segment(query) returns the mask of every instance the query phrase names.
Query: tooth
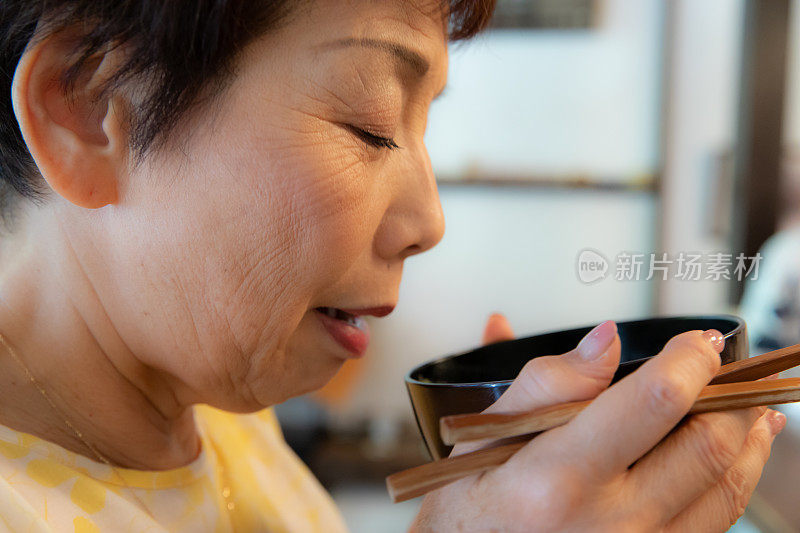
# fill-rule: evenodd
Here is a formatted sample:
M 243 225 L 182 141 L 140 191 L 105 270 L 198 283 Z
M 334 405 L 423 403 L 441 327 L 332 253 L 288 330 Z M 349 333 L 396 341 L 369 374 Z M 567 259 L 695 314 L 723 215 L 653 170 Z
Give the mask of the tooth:
M 336 308 L 336 318 L 350 325 L 358 327 L 357 319 L 358 317 L 342 310 Z

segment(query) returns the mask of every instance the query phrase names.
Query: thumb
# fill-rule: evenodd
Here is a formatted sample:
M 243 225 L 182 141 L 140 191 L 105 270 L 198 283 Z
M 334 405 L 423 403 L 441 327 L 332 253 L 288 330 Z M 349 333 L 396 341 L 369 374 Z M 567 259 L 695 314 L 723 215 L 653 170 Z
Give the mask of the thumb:
M 612 321 L 606 321 L 596 327 L 583 338 L 575 349 L 560 356 L 547 356 L 537 357 L 528 362 L 506 392 L 484 412 L 504 412 L 527 411 L 560 403 L 592 399 L 608 387 L 618 366 L 621 346 L 617 331 L 616 324 Z
M 484 413 L 507 413 L 528 411 L 560 403 L 592 399 L 609 386 L 619 362 L 621 345 L 615 322 L 607 321 L 596 327 L 583 338 L 575 349 L 560 356 L 543 356 L 534 358 L 528 362 L 511 385 L 497 401 L 484 411 Z M 484 445 L 484 441 L 457 444 L 450 455 L 457 455 L 478 449 Z
M 506 317 L 499 313 L 493 313 L 489 318 L 485 327 L 483 335 L 483 343 L 484 345 L 507 340 L 510 340 L 514 338 L 514 334 L 510 324 Z

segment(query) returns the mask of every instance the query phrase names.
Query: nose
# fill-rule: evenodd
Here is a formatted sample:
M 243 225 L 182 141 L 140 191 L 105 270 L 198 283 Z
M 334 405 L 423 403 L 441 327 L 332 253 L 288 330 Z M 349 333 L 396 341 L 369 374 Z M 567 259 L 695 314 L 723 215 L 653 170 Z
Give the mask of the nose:
M 442 240 L 445 228 L 444 216 L 429 156 L 423 143 L 403 148 L 410 151 L 395 171 L 390 188 L 392 197 L 375 236 L 376 253 L 382 258 L 388 261 L 404 258 L 429 250 Z

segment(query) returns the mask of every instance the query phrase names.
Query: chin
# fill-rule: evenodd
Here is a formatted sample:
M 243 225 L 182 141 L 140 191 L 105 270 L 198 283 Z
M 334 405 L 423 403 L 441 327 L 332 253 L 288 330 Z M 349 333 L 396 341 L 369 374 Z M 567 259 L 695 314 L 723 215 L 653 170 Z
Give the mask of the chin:
M 294 396 L 298 396 L 316 391 L 322 388 L 329 383 L 338 372 L 344 364 L 344 360 L 335 358 L 330 365 L 327 365 L 325 369 L 320 369 L 312 376 L 308 376 L 308 381 L 304 383 L 305 387 Z
M 333 354 L 318 351 L 314 354 L 304 354 L 305 358 L 299 354 L 296 360 L 305 361 L 309 364 L 302 365 L 290 372 L 295 378 L 290 380 L 288 374 L 282 375 L 282 384 L 270 383 L 263 384 L 262 389 L 272 393 L 269 398 L 264 398 L 263 407 L 279 404 L 292 398 L 315 392 L 323 387 L 338 373 L 345 361 Z

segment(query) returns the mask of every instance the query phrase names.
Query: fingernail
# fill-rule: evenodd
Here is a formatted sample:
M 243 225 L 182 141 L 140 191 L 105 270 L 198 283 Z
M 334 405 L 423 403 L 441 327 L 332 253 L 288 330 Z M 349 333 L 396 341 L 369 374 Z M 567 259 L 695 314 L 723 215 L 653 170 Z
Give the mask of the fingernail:
M 773 435 L 779 434 L 784 428 L 786 424 L 787 420 L 785 415 L 779 411 L 771 410 L 767 415 L 769 425 L 772 431 Z
M 713 329 L 709 329 L 702 333 L 702 337 L 708 342 L 709 342 L 714 349 L 717 353 L 721 353 L 725 345 L 725 341 L 722 333 L 717 330 Z
M 617 328 L 615 322 L 609 320 L 602 323 L 589 332 L 579 343 L 576 350 L 581 359 L 588 361 L 595 360 L 599 358 L 606 352 L 617 333 Z

